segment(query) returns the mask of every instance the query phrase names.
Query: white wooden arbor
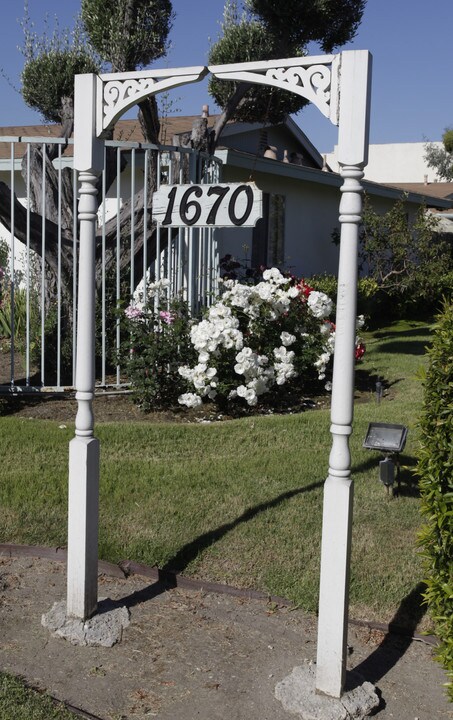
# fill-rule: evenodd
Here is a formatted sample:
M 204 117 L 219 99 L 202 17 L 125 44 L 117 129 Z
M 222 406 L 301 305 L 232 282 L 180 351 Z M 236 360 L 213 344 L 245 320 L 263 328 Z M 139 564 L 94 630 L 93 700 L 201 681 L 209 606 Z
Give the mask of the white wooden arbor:
M 74 163 L 80 178 L 78 218 L 80 226 L 76 391 L 78 407 L 75 424 L 75 436 L 70 443 L 69 458 L 68 563 L 67 572 L 67 615 L 84 620 L 94 614 L 97 606 L 99 443 L 95 437 L 93 417 L 95 341 L 95 238 L 97 214 L 96 181 L 102 166 L 104 134 L 126 111 L 142 99 L 167 89 L 201 80 L 209 71 L 218 78 L 268 85 L 293 92 L 309 100 L 339 129 L 338 158 L 344 180 L 340 205 L 341 234 L 331 414 L 332 444 L 324 495 L 316 686 L 318 692 L 337 698 L 341 696 L 345 682 L 349 576 L 353 495 L 349 438 L 352 434 L 356 321 L 357 258 L 359 225 L 361 221 L 363 169 L 367 162 L 371 65 L 371 55 L 366 51 L 346 51 L 337 55 L 306 57 L 210 67 L 195 67 L 127 73 L 78 75 L 75 79 Z

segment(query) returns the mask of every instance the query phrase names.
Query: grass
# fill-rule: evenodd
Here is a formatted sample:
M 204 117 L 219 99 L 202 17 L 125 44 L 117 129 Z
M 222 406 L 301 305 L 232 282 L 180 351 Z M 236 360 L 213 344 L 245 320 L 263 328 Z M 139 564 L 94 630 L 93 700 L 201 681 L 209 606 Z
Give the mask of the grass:
M 19 679 L 5 673 L 0 673 L 0 716 L 2 720 L 74 720 L 74 715 L 70 712 L 61 704 L 54 703 L 48 695 L 39 693 L 30 689 Z
M 330 446 L 328 410 L 315 410 L 295 415 L 250 417 L 223 423 L 188 425 L 184 424 L 106 423 L 95 428 L 101 443 L 100 558 L 113 561 L 131 559 L 172 569 L 192 576 L 262 590 L 289 598 L 308 611 L 317 611 L 323 482 L 326 476 Z M 410 469 L 415 463 L 417 440 L 416 426 L 423 391 L 417 374 L 424 361 L 422 351 L 429 338 L 429 326 L 419 322 L 399 323 L 366 336 L 367 352 L 358 372 L 358 383 L 369 388 L 356 405 L 354 431 L 351 441 L 355 494 L 351 589 L 351 616 L 391 620 L 401 602 L 423 578 L 416 546 L 416 534 L 420 524 L 418 492 Z M 0 491 L 0 542 L 65 545 L 66 539 L 68 441 L 73 437 L 73 428 L 60 429 L 57 422 L 22 419 L 11 417 L 0 418 L 0 451 L 4 466 Z M 390 500 L 378 478 L 378 463 L 382 455 L 361 448 L 369 421 L 404 423 L 410 429 L 403 457 L 402 493 Z M 377 377 L 383 380 L 387 391 L 379 406 L 375 400 L 374 388 Z

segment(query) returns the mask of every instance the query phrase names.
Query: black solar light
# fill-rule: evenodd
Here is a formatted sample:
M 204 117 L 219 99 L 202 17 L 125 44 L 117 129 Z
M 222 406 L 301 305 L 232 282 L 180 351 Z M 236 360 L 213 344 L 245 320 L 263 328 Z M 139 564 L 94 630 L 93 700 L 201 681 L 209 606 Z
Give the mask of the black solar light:
M 397 473 L 398 491 L 400 486 L 400 471 L 399 454 L 404 448 L 406 441 L 408 430 L 406 426 L 386 423 L 369 423 L 367 433 L 363 445 L 364 448 L 375 450 L 385 453 L 386 457 L 379 462 L 379 478 L 387 488 L 387 492 L 393 492 L 393 487 L 395 479 L 395 463 L 397 468 Z

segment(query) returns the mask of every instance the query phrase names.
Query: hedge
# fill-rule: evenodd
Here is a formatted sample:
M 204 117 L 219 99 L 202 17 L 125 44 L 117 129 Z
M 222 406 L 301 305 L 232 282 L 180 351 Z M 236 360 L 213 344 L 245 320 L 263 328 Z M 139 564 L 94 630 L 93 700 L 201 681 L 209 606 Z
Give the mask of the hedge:
M 424 597 L 430 611 L 440 642 L 436 655 L 446 669 L 448 680 L 446 684 L 449 697 L 453 702 L 453 441 L 453 305 L 445 301 L 443 309 L 437 319 L 432 346 L 428 352 L 429 362 L 424 384 L 424 403 L 420 422 L 421 446 L 417 468 L 421 498 L 421 510 L 425 523 L 419 537 L 425 567 L 427 588 Z

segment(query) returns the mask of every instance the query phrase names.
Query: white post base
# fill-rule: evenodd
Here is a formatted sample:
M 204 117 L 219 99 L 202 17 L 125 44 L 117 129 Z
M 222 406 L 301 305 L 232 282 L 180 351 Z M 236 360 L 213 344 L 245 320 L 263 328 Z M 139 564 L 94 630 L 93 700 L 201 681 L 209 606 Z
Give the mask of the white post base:
M 346 654 L 348 611 L 349 569 L 352 523 L 353 493 L 353 479 L 328 476 L 324 489 L 321 568 L 316 675 L 316 692 L 340 699 L 344 687 L 346 668 Z
M 68 531 L 67 584 L 67 612 L 68 616 L 86 620 L 94 614 L 97 608 L 98 552 L 99 467 L 99 443 L 97 439 L 76 436 L 69 444 L 69 498 Z

